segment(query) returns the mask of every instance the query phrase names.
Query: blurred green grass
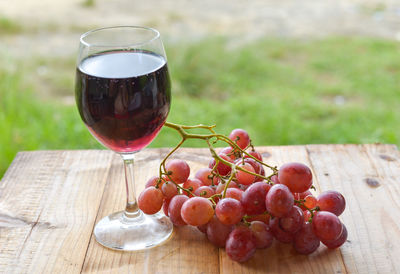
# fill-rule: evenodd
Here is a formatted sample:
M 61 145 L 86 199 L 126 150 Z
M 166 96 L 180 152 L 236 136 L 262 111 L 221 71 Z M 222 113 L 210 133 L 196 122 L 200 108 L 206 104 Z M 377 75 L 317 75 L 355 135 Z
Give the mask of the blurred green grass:
M 170 43 L 166 45 L 173 86 L 173 102 L 168 121 L 186 124 L 217 124 L 217 131 L 226 134 L 236 127 L 247 129 L 255 145 L 275 145 L 321 143 L 371 143 L 376 142 L 400 144 L 400 53 L 400 46 L 397 42 L 368 38 L 344 38 L 336 37 L 319 40 L 293 40 L 275 39 L 256 41 L 242 45 L 234 44 L 233 40 L 221 38 L 206 39 L 190 44 Z M 61 104 L 59 98 L 45 98 L 40 92 L 39 80 L 35 83 L 26 81 L 29 71 L 21 69 L 9 70 L 2 64 L 0 68 L 0 178 L 17 151 L 45 149 L 84 149 L 101 147 L 89 134 L 80 119 L 74 105 Z M 74 62 L 75 56 L 71 56 L 60 70 L 52 73 L 46 88 L 64 91 L 70 89 L 73 95 Z M 179 135 L 166 127 L 150 146 L 152 147 L 172 147 L 179 141 Z M 199 141 L 190 141 L 185 145 L 197 147 L 206 145 Z M 49 66 L 55 61 L 50 59 Z M 40 60 L 41 65 L 47 61 Z
M 22 31 L 23 29 L 23 28 L 19 23 L 15 22 L 4 16 L 0 14 L 0 34 L 4 35 L 9 34 L 16 34 Z

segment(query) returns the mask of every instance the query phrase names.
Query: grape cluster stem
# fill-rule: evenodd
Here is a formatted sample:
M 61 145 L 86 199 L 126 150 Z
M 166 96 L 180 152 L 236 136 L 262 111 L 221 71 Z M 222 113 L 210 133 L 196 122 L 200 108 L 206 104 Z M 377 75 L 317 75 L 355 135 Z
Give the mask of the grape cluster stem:
M 222 194 L 215 194 L 208 198 L 212 202 L 215 207 L 216 204 L 213 198 L 225 198 L 228 187 L 229 189 L 229 184 L 235 179 L 235 175 L 237 170 L 262 178 L 269 184 L 273 185 L 271 177 L 278 174 L 278 169 L 276 166 L 272 166 L 259 160 L 252 155 L 245 151 L 247 149 L 241 149 L 235 142 L 225 135 L 218 134 L 214 131 L 215 125 L 205 125 L 201 124 L 189 126 L 187 125 L 181 125 L 169 122 L 166 122 L 164 125 L 169 128 L 176 130 L 180 134 L 181 138 L 179 142 L 164 158 L 160 163 L 159 172 L 159 180 L 156 185 L 157 189 L 163 181 L 168 181 L 162 176 L 166 176 L 168 180 L 175 184 L 177 188 L 192 196 L 195 196 L 191 190 L 183 187 L 173 181 L 166 169 L 165 165 L 167 160 L 174 153 L 183 145 L 186 140 L 191 139 L 197 139 L 204 140 L 207 144 L 212 157 L 215 159 L 215 164 L 212 170 L 212 174 L 215 174 L 225 181 L 225 186 Z M 213 146 L 219 141 L 224 142 L 234 149 L 232 150 L 238 152 L 243 155 L 243 154 L 270 169 L 273 172 L 268 176 L 264 176 L 247 170 L 220 157 Z M 218 174 L 217 167 L 220 162 L 231 167 L 231 173 L 228 178 L 223 178 Z M 314 212 L 319 210 L 319 208 L 310 209 L 304 206 L 304 201 L 298 200 L 294 200 L 297 204 L 302 205 L 310 212 L 312 220 Z M 192 130 L 195 129 L 203 129 L 208 131 L 208 134 L 189 133 L 188 130 Z M 250 218 L 252 216 L 248 216 L 242 219 L 246 223 L 246 218 Z M 253 144 L 248 145 L 254 150 Z

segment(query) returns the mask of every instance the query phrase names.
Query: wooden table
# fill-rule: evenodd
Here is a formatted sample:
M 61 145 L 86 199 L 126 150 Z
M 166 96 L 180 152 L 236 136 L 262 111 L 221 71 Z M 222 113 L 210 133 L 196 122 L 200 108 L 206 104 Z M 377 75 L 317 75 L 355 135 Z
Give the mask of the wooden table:
M 172 238 L 161 246 L 141 252 L 120 252 L 104 248 L 95 241 L 92 232 L 95 223 L 103 217 L 124 207 L 124 191 L 122 163 L 118 155 L 108 151 L 40 151 L 19 153 L 4 176 L 0 184 L 0 273 L 71 273 L 88 272 L 141 273 L 334 273 L 400 273 L 400 153 L 394 145 L 321 145 L 270 147 L 258 147 L 267 162 L 278 166 L 287 161 L 301 161 L 312 167 L 317 192 L 332 189 L 342 192 L 347 200 L 347 207 L 341 218 L 348 228 L 349 235 L 348 240 L 339 250 L 329 250 L 323 246 L 310 256 L 297 255 L 290 245 L 276 243 L 269 249 L 257 251 L 255 257 L 242 265 L 230 260 L 223 249 L 219 249 L 210 244 L 203 234 L 192 227 L 175 228 Z M 149 149 L 137 154 L 136 168 L 137 190 L 141 191 L 147 178 L 155 174 L 160 160 L 169 150 L 163 149 Z M 210 158 L 206 149 L 180 149 L 176 156 L 189 162 L 193 174 L 199 168 L 207 164 Z

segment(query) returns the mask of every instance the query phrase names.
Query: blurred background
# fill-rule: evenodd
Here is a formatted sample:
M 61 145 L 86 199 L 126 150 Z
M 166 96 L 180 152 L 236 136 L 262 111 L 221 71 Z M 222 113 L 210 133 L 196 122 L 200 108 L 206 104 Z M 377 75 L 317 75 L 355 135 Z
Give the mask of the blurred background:
M 160 1 L 154 0 L 139 1 L 135 0 L 26 0 L 6 1 L 2 0 L 0 7 L 0 179 L 17 151 L 25 150 L 101 148 L 84 126 L 75 107 L 74 92 L 75 62 L 80 34 L 94 28 L 112 25 L 143 25 L 160 29 L 165 45 L 173 84 L 173 101 L 169 121 L 186 124 L 217 124 L 217 131 L 226 135 L 234 128 L 243 128 L 248 131 L 255 145 L 275 145 L 321 143 L 372 143 L 376 142 L 400 144 L 400 0 L 325 0 L 321 1 L 275 0 L 205 0 L 201 1 L 177 0 Z M 163 129 L 151 147 L 172 147 L 179 141 L 179 136 L 170 129 Z M 188 146 L 204 146 L 203 142 L 190 142 Z

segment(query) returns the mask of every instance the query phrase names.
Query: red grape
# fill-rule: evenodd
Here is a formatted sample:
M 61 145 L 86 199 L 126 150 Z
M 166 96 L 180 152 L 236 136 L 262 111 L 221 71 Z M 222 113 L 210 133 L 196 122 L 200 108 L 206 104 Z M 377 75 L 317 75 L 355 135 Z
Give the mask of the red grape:
M 183 203 L 181 210 L 181 215 L 183 220 L 188 224 L 194 226 L 199 226 L 208 223 L 214 214 L 214 210 L 211 202 L 207 198 L 199 197 L 193 197 Z
M 228 188 L 226 192 L 226 193 L 225 197 L 227 198 L 231 198 L 235 199 L 239 201 L 241 201 L 242 197 L 244 192 L 241 190 L 237 188 Z
M 266 206 L 265 204 L 266 196 L 271 187 L 270 185 L 264 182 L 258 182 L 249 186 L 243 194 L 241 202 L 247 214 L 252 215 L 261 214 L 266 211 Z
M 274 238 L 272 233 L 270 230 L 269 226 L 264 223 L 265 222 L 257 221 L 252 221 L 249 227 L 253 234 L 256 240 L 255 239 L 256 248 L 267 248 L 271 246 Z
M 197 226 L 198 230 L 202 232 L 202 233 L 206 233 L 207 231 L 207 229 L 208 223 L 206 224 L 202 224 L 204 225 Z
M 292 234 L 297 232 L 301 228 L 304 221 L 303 211 L 297 206 L 293 206 L 289 213 L 284 216 L 285 217 L 280 218 L 280 220 L 279 224 L 282 229 L 283 230 Z
M 168 211 L 169 216 L 172 223 L 177 226 L 182 226 L 186 225 L 185 221 L 182 219 L 181 212 L 182 205 L 189 199 L 187 196 L 183 195 L 175 195 L 171 200 L 169 204 Z
M 274 217 L 276 218 L 271 218 L 269 222 L 269 226 L 272 233 L 277 240 L 283 243 L 290 243 L 293 241 L 294 235 L 291 233 L 287 232 L 283 230 L 282 229 L 279 224 L 280 222 L 279 218 L 278 218 Z
M 293 163 L 287 163 L 281 166 L 278 172 L 278 177 L 280 182 L 285 185 L 289 188 L 291 192 L 295 192 L 298 193 L 303 192 L 307 190 L 311 187 L 312 183 L 312 174 L 310 169 L 306 165 L 299 163 L 291 162 Z
M 193 192 L 198 189 L 198 188 L 202 186 L 202 184 L 200 180 L 195 178 L 188 178 L 184 183 L 182 187 L 191 191 L 192 192 Z M 188 195 L 186 191 L 184 191 L 182 192 L 186 195 Z
M 218 177 L 212 175 L 211 171 L 213 170 L 207 167 L 206 167 L 198 170 L 195 175 L 195 178 L 199 179 L 205 187 L 206 186 L 217 185 L 219 181 Z
M 260 161 L 263 161 L 262 156 L 259 152 L 255 151 L 252 151 L 248 152 L 248 153 Z M 249 156 L 245 154 L 244 157 L 246 158 L 250 158 Z
M 149 214 L 154 214 L 158 212 L 161 208 L 163 203 L 164 197 L 160 189 L 155 188 L 154 186 L 150 186 L 150 187 L 144 189 L 140 194 L 138 198 L 138 205 L 139 207 L 144 213 Z
M 221 176 L 225 176 L 229 174 L 231 171 L 231 166 L 224 163 L 220 161 L 218 164 L 216 169 Z M 233 161 L 230 157 L 223 153 L 219 153 L 218 156 L 228 162 L 233 162 Z M 216 163 L 215 159 L 212 159 L 209 164 L 209 168 L 212 170 Z
M 239 158 L 234 161 L 235 164 L 238 165 L 244 163 L 249 163 L 254 168 L 255 172 L 259 171 L 260 167 L 259 165 L 261 165 L 253 159 L 252 158 L 248 158 L 242 157 L 244 158 Z
M 312 209 L 316 207 L 317 205 L 317 200 L 313 195 L 309 195 L 304 198 L 305 202 L 304 201 L 304 206 L 310 209 Z
M 145 188 L 147 188 L 151 186 L 155 186 L 154 187 L 156 186 L 159 179 L 159 177 L 157 176 L 153 176 L 149 179 L 148 180 L 145 185 Z M 163 183 L 161 182 L 159 185 L 159 189 Z
M 225 184 L 220 183 L 217 187 L 215 192 L 218 194 L 222 193 L 224 191 L 225 185 Z M 238 188 L 237 184 L 235 182 L 231 181 L 228 186 L 228 188 Z
M 293 195 L 290 191 L 285 185 L 281 184 L 276 184 L 271 187 L 266 196 L 265 202 L 267 211 L 271 214 L 276 217 L 282 217 L 288 213 L 292 208 L 294 204 L 294 199 Z
M 232 225 L 226 225 L 220 222 L 220 220 L 214 215 L 210 222 L 209 222 L 207 226 L 206 233 L 207 237 L 211 243 L 218 247 L 225 247 L 225 244 L 228 237 L 231 232 L 234 228 L 234 226 Z
M 259 172 L 255 172 L 258 174 L 262 176 L 265 176 L 265 171 L 263 166 L 261 164 L 260 167 L 261 167 Z M 263 181 L 264 179 L 262 177 L 258 176 L 255 181 L 257 182 L 258 181 Z
M 194 191 L 194 194 L 201 197 L 208 198 L 215 194 L 215 190 L 212 188 L 208 186 L 202 186 L 200 187 Z
M 239 159 L 235 162 L 238 163 L 242 162 L 250 164 L 254 169 L 254 173 L 259 174 L 263 176 L 265 175 L 265 171 L 262 165 L 254 160 L 255 159 L 249 158 L 244 158 L 244 161 L 243 159 Z M 256 175 L 255 181 L 262 181 L 263 179 L 264 178 L 258 177 Z
M 223 148 L 220 152 L 221 153 L 223 153 L 230 157 L 233 161 L 236 160 L 236 156 L 235 152 L 232 147 L 227 147 Z
M 305 198 L 305 197 L 310 195 L 313 196 L 313 195 L 310 190 L 307 190 L 307 191 L 300 193 L 293 193 L 295 200 L 299 200 L 297 201 L 304 200 Z M 302 210 L 306 210 L 307 208 L 303 205 L 299 205 L 299 206 Z M 313 209 L 315 207 L 314 205 Z
M 230 133 L 229 138 L 237 144 L 241 149 L 245 149 L 250 143 L 250 138 L 248 134 L 245 130 L 241 129 L 235 129 Z
M 243 207 L 239 201 L 235 199 L 231 198 L 225 198 L 221 200 L 220 200 L 217 205 L 215 211 L 216 215 L 221 222 L 222 223 L 226 225 L 232 225 L 237 223 L 241 220 L 244 215 L 244 211 Z
M 306 196 L 313 195 L 310 190 L 306 190 L 305 192 L 297 193 L 294 194 L 295 199 L 299 200 L 304 199 L 305 199 Z
M 317 206 L 319 206 L 320 210 L 325 211 L 327 211 L 331 212 L 337 216 L 341 215 L 345 208 L 346 204 L 345 199 L 342 194 L 336 191 L 332 190 L 322 192 L 318 197 L 317 200 Z
M 170 199 L 174 196 L 179 194 L 178 187 L 177 189 L 176 185 L 172 182 L 167 181 L 162 185 L 161 190 L 164 195 L 166 199 Z
M 173 160 L 168 161 L 165 166 L 167 174 L 168 173 L 172 173 L 168 176 L 176 183 L 181 184 L 185 182 L 188 178 L 190 174 L 190 168 L 188 164 L 185 161 L 177 159 L 173 159 Z
M 255 181 L 256 177 L 256 176 L 237 169 L 236 176 L 237 182 L 244 185 L 249 185 L 253 183 Z M 243 164 L 242 163 L 237 166 L 247 171 L 254 173 L 255 173 L 255 171 L 251 164 L 247 163 Z
M 294 248 L 298 253 L 308 255 L 306 254 L 310 254 L 316 250 L 317 250 L 320 244 L 320 241 L 313 231 L 312 224 L 308 222 L 304 222 L 300 230 L 294 235 L 293 244 Z
M 225 250 L 228 256 L 233 260 L 239 262 L 243 262 L 249 260 L 254 254 L 256 250 L 255 238 L 253 234 L 250 229 L 244 226 L 241 226 L 236 228 L 230 233 L 226 242 Z
M 334 214 L 330 212 L 326 211 L 319 211 L 314 214 L 312 222 L 314 232 L 318 238 L 322 241 L 332 241 L 338 239 L 343 230 L 343 226 L 341 222 L 338 217 Z
M 170 201 L 169 199 L 164 199 L 162 207 L 163 211 L 166 216 L 169 216 L 168 210 Z
M 336 240 L 328 241 L 323 241 L 321 242 L 329 248 L 332 249 L 337 248 L 344 244 L 346 242 L 348 234 L 347 229 L 343 223 L 343 229 L 341 234 Z

